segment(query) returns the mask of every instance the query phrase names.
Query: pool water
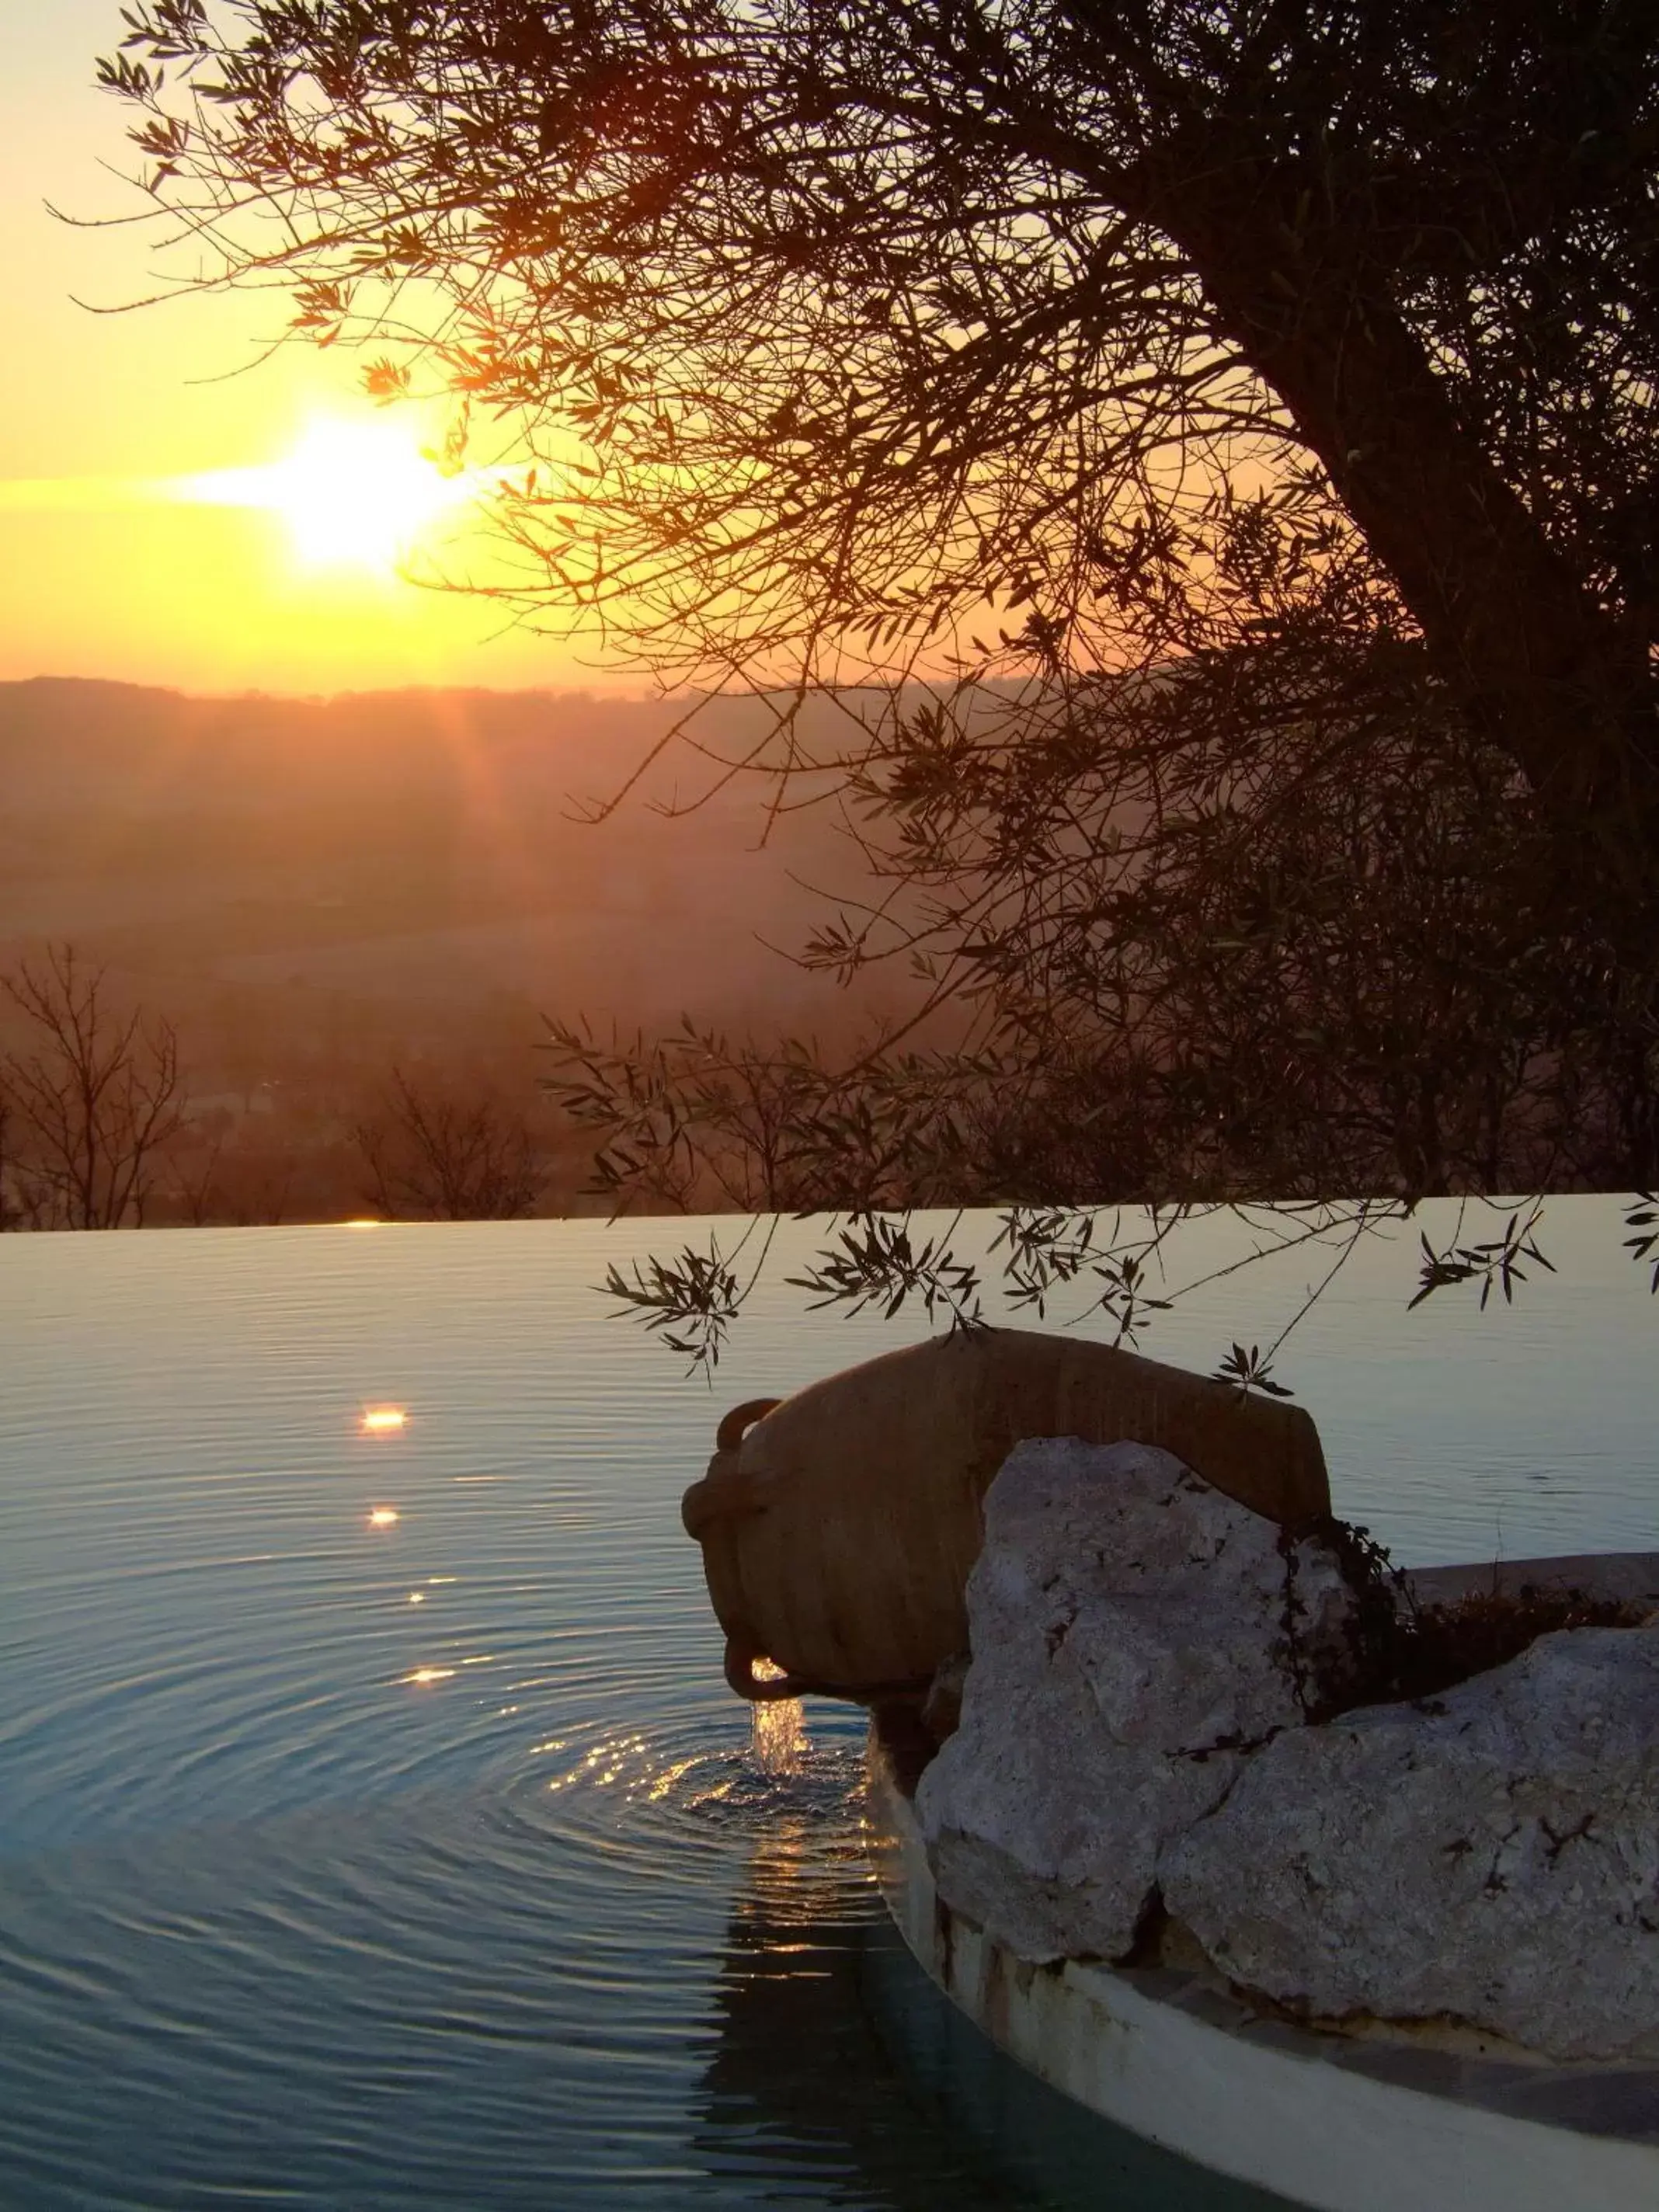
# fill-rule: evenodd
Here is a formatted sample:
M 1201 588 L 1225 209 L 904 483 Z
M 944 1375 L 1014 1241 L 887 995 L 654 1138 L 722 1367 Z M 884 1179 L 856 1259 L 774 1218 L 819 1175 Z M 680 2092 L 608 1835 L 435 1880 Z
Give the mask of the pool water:
M 859 1844 L 861 1715 L 809 1705 L 804 1743 L 760 1750 L 720 1676 L 720 1643 L 677 1499 L 705 1462 L 717 1413 L 924 1331 L 802 1316 L 797 1292 L 769 1291 L 743 1328 L 713 1396 L 593 1295 L 606 1263 L 662 1246 L 660 1224 L 526 1224 L 5 1237 L 0 1261 L 0 2203 L 9 2207 L 990 2206 L 1089 2201 L 1158 2209 L 1246 2201 L 1100 2130 L 1080 2150 L 1060 2142 L 1073 2118 L 940 2017 L 887 1926 Z M 1448 1305 L 1406 1316 L 1414 1236 L 1361 1257 L 1280 1361 L 1325 1433 L 1337 1502 L 1412 1559 L 1659 1547 L 1650 1334 L 1659 1317 L 1619 1246 L 1617 1206 L 1589 1200 L 1557 1211 L 1561 1277 L 1504 1316 Z M 1230 1280 L 1162 1330 L 1167 1354 L 1207 1366 L 1232 1334 L 1261 1337 L 1263 1290 Z

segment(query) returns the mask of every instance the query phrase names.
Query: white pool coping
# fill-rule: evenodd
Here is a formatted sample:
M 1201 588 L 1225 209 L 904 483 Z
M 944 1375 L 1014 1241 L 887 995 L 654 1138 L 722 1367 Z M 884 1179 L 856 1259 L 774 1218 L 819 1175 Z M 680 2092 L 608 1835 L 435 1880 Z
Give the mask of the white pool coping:
M 1652 2212 L 1659 2203 L 1659 2065 L 1549 2064 L 1470 2034 L 1455 2048 L 1385 2033 L 1374 2037 L 1320 2031 L 1255 2010 L 1209 1976 L 1164 1966 L 1113 1968 L 1071 1960 L 1040 1968 L 1019 1958 L 939 1898 L 911 1802 L 903 1761 L 878 1723 L 871 1735 L 868 1844 L 888 1907 L 910 1951 L 943 1992 L 1012 2059 L 1106 2119 L 1201 2166 L 1319 2212 Z M 1511 1563 L 1504 1582 L 1569 1583 L 1659 1600 L 1659 1555 Z M 1415 1578 L 1425 1598 L 1490 1583 L 1489 1568 L 1441 1568 Z

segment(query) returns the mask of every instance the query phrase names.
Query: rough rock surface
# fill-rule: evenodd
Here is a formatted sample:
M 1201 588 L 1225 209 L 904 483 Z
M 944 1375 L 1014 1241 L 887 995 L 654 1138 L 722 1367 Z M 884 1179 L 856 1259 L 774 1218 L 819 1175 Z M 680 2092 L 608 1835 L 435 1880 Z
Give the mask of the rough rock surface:
M 1281 1554 L 1279 1524 L 1225 1498 L 1165 1451 L 1130 1443 L 1102 1446 L 1058 1437 L 1017 1445 L 986 1495 L 986 1542 L 967 1589 L 972 1649 L 958 1728 L 922 1776 L 916 1804 L 941 1896 L 1030 1960 L 1128 1953 L 1152 1891 L 1161 1846 L 1218 1803 L 1242 1766 L 1245 1749 L 1304 1718 L 1297 1666 L 1285 1633 L 1287 1582 L 1294 1592 L 1299 1637 L 1310 1647 L 1337 1635 L 1350 1601 L 1332 1554 L 1309 1543 Z
M 1510 1663 L 1415 1706 L 1379 1706 L 1281 1736 L 1249 1762 L 1224 1804 L 1166 1850 L 1159 1869 L 1167 1904 L 1232 1978 L 1317 2015 L 1455 2016 L 1559 2059 L 1659 2054 L 1659 1627 L 1573 1631 L 1543 1638 Z

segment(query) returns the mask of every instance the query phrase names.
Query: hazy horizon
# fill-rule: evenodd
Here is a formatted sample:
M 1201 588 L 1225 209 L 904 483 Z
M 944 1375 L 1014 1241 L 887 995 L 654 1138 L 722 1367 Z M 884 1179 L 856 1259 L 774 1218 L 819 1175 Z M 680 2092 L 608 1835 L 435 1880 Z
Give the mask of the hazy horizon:
M 175 1150 L 180 1192 L 212 1170 L 222 1189 L 212 1218 L 338 1218 L 366 1202 L 352 1135 L 401 1067 L 427 1089 L 463 1100 L 491 1094 L 534 1118 L 546 1020 L 586 1018 L 600 1030 L 665 1031 L 687 1012 L 700 1023 L 768 1038 L 794 1031 L 848 1043 L 893 997 L 881 981 L 851 994 L 789 961 L 823 903 L 811 885 L 856 884 L 856 858 L 822 811 L 791 815 L 763 842 L 763 814 L 752 783 L 714 791 L 689 817 L 664 813 L 696 767 L 670 750 L 629 800 L 600 823 L 580 817 L 627 782 L 685 702 L 602 697 L 571 690 L 409 687 L 301 698 L 261 693 L 214 695 L 95 678 L 40 678 L 0 684 L 0 978 L 67 944 L 106 975 L 119 1005 L 143 1007 L 176 1028 L 192 1132 Z M 588 1173 L 570 1133 L 546 1122 L 546 1146 L 557 1168 L 545 1210 L 568 1211 Z M 710 707 L 711 724 L 730 732 L 765 709 L 733 702 Z M 16 1012 L 0 997 L 0 1052 L 27 1043 Z

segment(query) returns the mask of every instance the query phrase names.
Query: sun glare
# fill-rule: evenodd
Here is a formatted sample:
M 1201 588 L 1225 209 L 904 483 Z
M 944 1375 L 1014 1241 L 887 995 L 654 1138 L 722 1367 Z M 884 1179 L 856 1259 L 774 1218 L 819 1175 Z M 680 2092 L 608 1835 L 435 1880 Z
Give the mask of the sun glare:
M 388 575 L 406 562 L 420 538 L 441 518 L 477 496 L 477 486 L 466 474 L 447 475 L 422 450 L 408 423 L 392 420 L 368 422 L 325 419 L 313 422 L 287 455 L 269 466 L 221 471 L 186 480 L 182 496 L 201 503 L 259 507 L 283 517 L 297 556 L 309 566 L 356 567 Z
M 365 1409 L 359 1425 L 365 1434 L 386 1434 L 399 1431 L 406 1425 L 408 1417 L 405 1409 L 393 1406 L 378 1406 Z

